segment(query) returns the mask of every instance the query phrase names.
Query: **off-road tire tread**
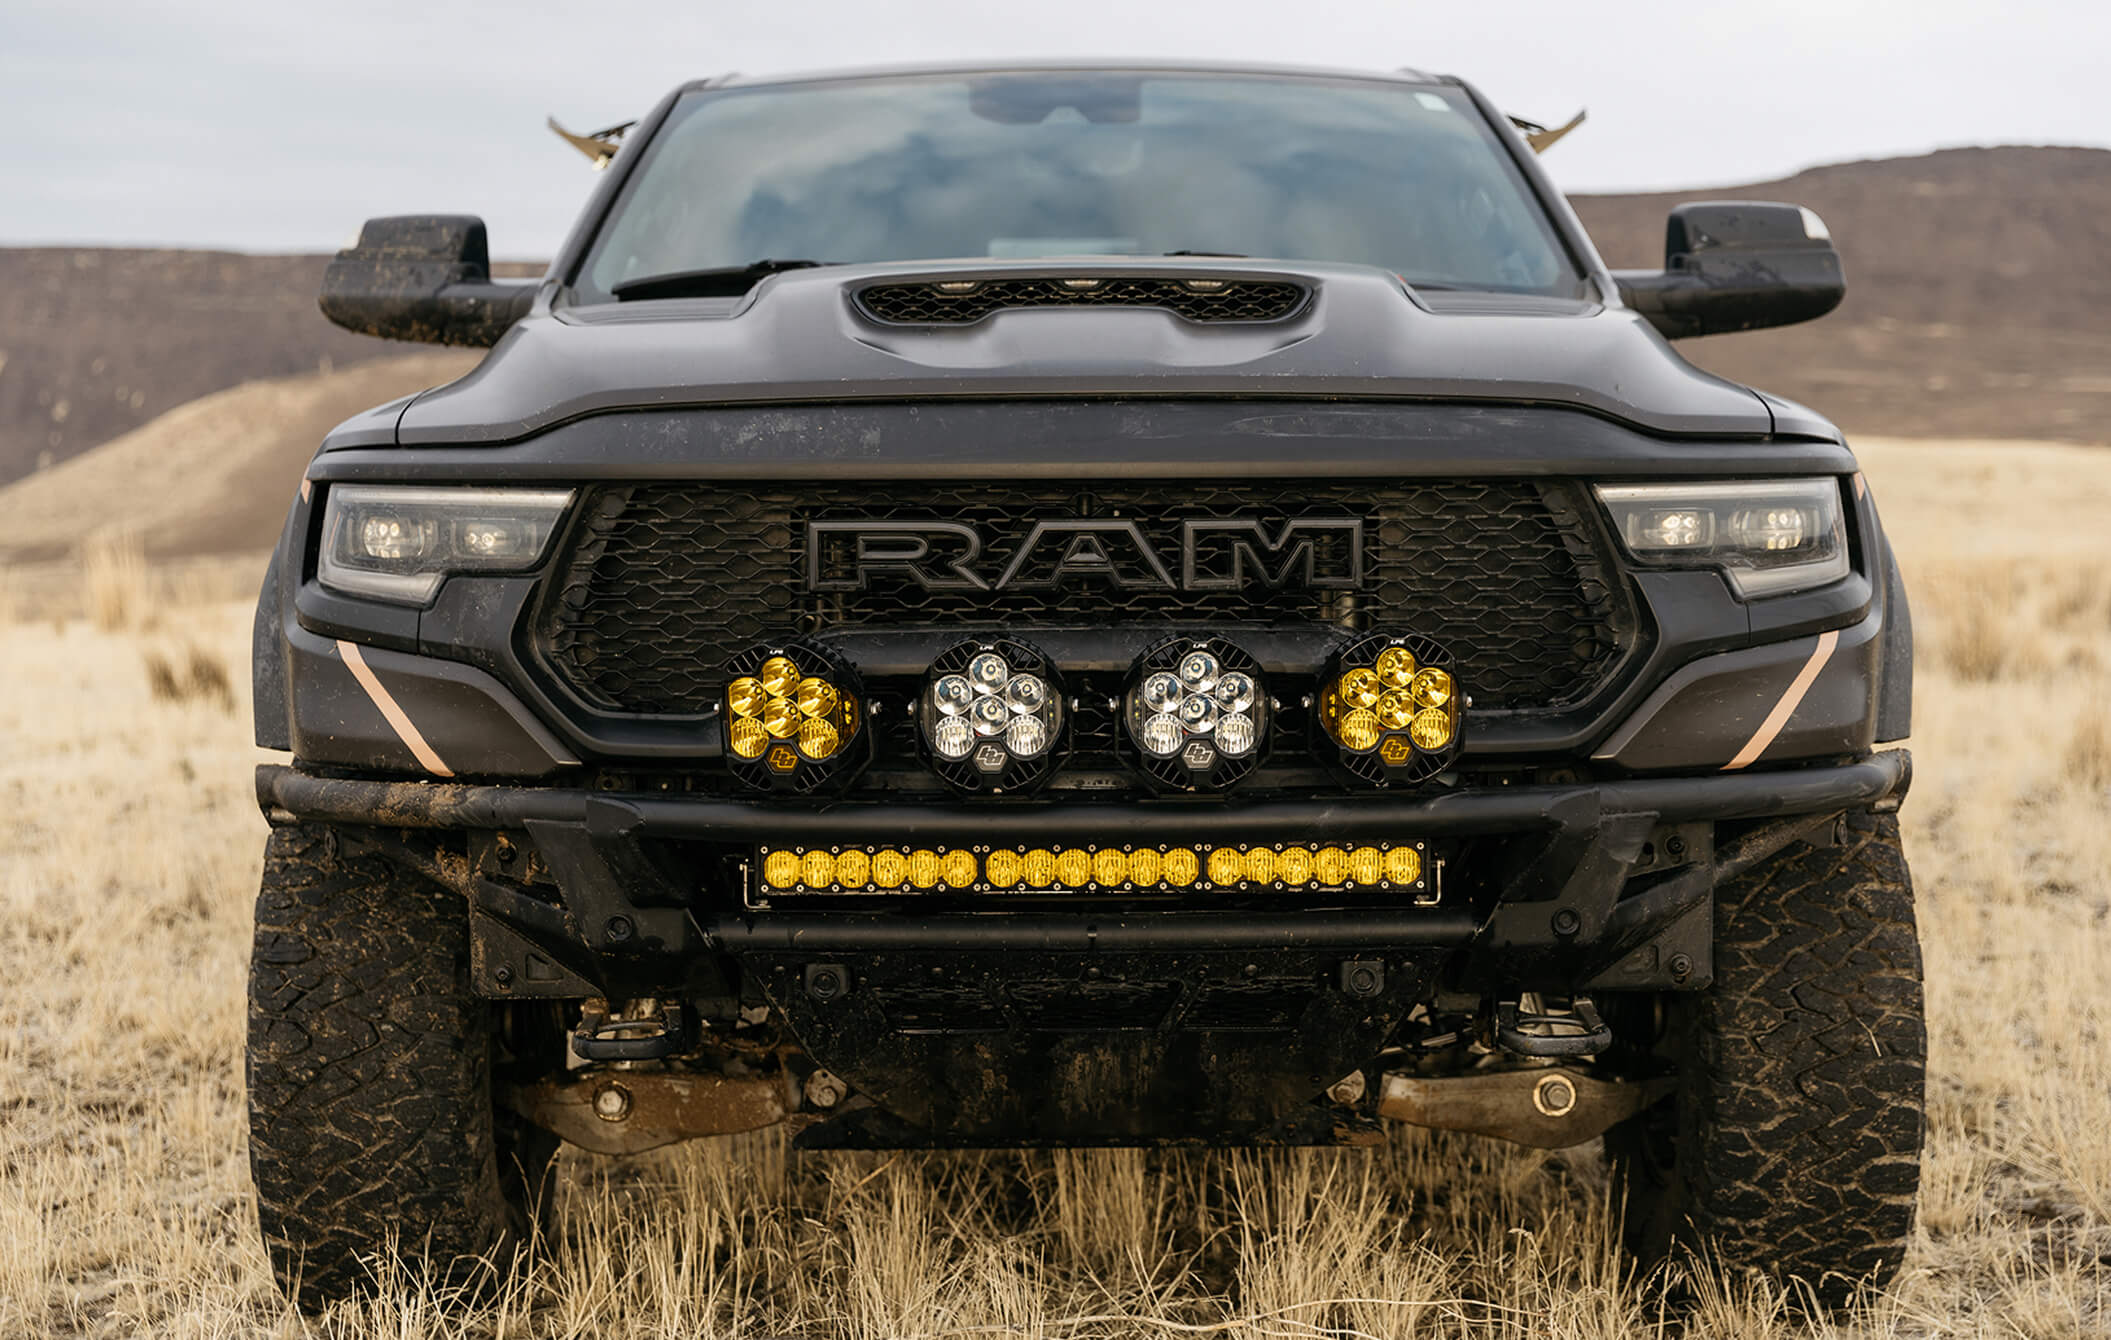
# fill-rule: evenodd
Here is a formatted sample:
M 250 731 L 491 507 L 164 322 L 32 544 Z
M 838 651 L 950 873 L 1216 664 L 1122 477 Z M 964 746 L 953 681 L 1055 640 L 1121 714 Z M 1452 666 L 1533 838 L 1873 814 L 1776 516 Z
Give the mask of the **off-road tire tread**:
M 1913 1230 L 1924 1132 L 1925 1034 L 1922 973 L 1911 886 L 1895 816 L 1856 812 L 1844 818 L 1840 846 L 1798 845 L 1717 889 L 1715 984 L 1692 1003 L 1678 1104 L 1676 1182 L 1658 1213 L 1658 1248 L 1672 1235 L 1712 1252 L 1718 1262 L 1803 1281 L 1825 1307 L 1842 1304 L 1861 1283 L 1885 1284 L 1896 1274 Z
M 293 825 L 274 830 L 267 844 L 250 976 L 247 1072 L 251 1118 L 251 1162 L 262 1231 L 282 1289 L 312 1310 L 370 1287 L 377 1258 L 394 1244 L 406 1259 L 424 1261 L 438 1279 L 458 1280 L 510 1241 L 525 1221 L 503 1187 L 491 1107 L 491 1010 L 469 988 L 467 919 L 459 896 L 374 855 L 344 856 L 327 828 Z

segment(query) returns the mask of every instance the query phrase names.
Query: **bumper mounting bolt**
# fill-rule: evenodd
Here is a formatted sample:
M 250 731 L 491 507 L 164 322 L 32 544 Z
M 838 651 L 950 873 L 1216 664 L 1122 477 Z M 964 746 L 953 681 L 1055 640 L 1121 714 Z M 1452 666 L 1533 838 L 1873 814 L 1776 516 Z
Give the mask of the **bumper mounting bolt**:
M 634 923 L 626 916 L 618 915 L 609 918 L 604 926 L 606 938 L 613 943 L 623 943 L 631 939 L 635 930 Z
M 1366 999 L 1379 995 L 1384 990 L 1385 976 L 1383 964 L 1374 960 L 1351 960 L 1341 964 L 1341 989 L 1352 997 Z
M 1556 934 L 1565 937 L 1575 936 L 1581 930 L 1581 917 L 1574 909 L 1565 908 L 1556 912 L 1551 920 L 1552 927 Z
M 1675 980 L 1683 981 L 1690 976 L 1693 965 L 1689 956 L 1682 953 L 1672 955 L 1668 964 L 1671 974 Z
M 497 986 L 506 987 L 513 981 L 514 975 L 512 968 L 506 965 L 500 965 L 494 971 L 493 976 Z
M 609 1122 L 619 1122 L 625 1120 L 632 1110 L 633 1100 L 627 1089 L 620 1084 L 610 1083 L 597 1090 L 592 1101 L 594 1113 L 599 1119 Z

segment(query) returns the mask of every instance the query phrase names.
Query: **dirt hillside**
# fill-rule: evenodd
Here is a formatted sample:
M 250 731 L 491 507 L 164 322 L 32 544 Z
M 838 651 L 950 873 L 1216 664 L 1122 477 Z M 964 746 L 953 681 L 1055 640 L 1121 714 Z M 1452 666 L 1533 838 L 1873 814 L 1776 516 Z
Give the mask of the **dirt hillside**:
M 421 346 L 383 342 L 332 327 L 315 307 L 326 257 L 246 255 L 226 252 L 97 248 L 0 248 L 0 485 L 71 458 L 193 399 L 258 379 L 342 368 L 415 354 Z M 502 266 L 504 273 L 539 273 L 540 267 Z
M 1682 199 L 1768 199 L 1808 205 L 1825 219 L 1845 262 L 1849 292 L 1837 312 L 1804 326 L 1681 342 L 1684 356 L 1713 371 L 1812 404 L 1854 433 L 1955 437 L 2034 437 L 2089 442 L 2111 442 L 2111 268 L 2099 259 L 2111 248 L 2111 151 L 2063 148 L 1948 149 L 1931 155 L 1821 166 L 1781 181 L 1650 195 L 1574 197 L 1574 204 L 1609 264 L 1619 269 L 1661 266 L 1665 216 Z
M 269 547 L 280 530 L 292 488 L 325 431 L 357 412 L 461 375 L 478 361 L 475 353 L 426 351 L 335 371 L 258 381 L 198 398 L 101 447 L 0 489 L 0 563 L 28 563 L 67 556 L 86 534 L 110 527 L 132 527 L 140 533 L 151 557 L 255 551 Z

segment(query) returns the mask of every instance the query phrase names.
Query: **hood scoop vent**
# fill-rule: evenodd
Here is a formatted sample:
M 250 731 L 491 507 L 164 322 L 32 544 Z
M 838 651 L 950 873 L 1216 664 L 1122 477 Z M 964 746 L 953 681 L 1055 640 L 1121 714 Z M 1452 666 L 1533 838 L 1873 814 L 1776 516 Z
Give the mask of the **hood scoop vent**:
M 1201 323 L 1255 323 L 1285 320 L 1303 309 L 1311 297 L 1309 288 L 1292 282 L 1204 277 L 1093 276 L 1072 274 L 1053 276 L 931 280 L 879 283 L 862 288 L 855 297 L 860 309 L 873 320 L 890 325 L 963 325 L 977 322 L 999 310 L 1029 308 L 1120 307 L 1167 309 L 1185 320 Z

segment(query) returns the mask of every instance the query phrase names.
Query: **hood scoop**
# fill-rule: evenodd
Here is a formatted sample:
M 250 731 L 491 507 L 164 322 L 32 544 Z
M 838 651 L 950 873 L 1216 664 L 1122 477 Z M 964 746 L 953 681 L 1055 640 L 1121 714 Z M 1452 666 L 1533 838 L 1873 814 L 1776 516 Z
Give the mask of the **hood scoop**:
M 1098 276 L 1069 272 L 1058 275 L 881 282 L 864 287 L 855 294 L 858 307 L 869 319 L 888 325 L 969 325 L 1001 310 L 1078 307 L 1129 307 L 1167 310 L 1187 321 L 1202 323 L 1259 323 L 1285 320 L 1301 312 L 1312 298 L 1309 286 L 1272 279 L 1114 275 Z

